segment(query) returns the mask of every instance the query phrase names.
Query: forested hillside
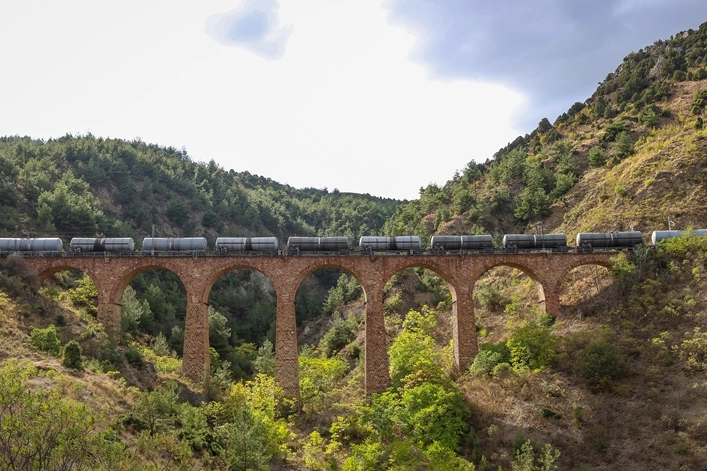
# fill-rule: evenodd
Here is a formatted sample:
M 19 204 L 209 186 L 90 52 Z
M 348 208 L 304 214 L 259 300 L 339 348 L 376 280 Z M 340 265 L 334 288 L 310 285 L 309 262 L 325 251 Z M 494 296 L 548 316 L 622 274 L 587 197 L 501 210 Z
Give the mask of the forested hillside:
M 400 202 L 371 196 L 315 189 L 296 189 L 259 176 L 225 170 L 212 161 L 207 164 L 193 161 L 185 151 L 132 141 L 68 135 L 61 138 L 46 141 L 24 137 L 7 137 L 0 139 L 0 164 L 3 178 L 0 182 L 2 235 L 16 237 L 26 234 L 94 237 L 101 234 L 107 237 L 129 236 L 138 240 L 151 234 L 153 224 L 157 227 L 157 235 L 165 237 L 205 236 L 212 242 L 216 236 L 244 236 L 267 235 L 286 237 L 293 235 L 346 235 L 353 238 L 378 231 Z
M 637 230 L 649 231 L 665 228 L 670 215 L 681 228 L 704 226 L 707 219 L 707 190 L 704 185 L 706 134 L 704 120 L 707 91 L 707 26 L 703 25 L 696 31 L 687 31 L 628 55 L 614 73 L 610 73 L 588 100 L 574 104 L 552 123 L 545 117 L 531 133 L 515 139 L 483 164 L 471 162 L 443 186 L 430 185 L 421 191 L 420 198 L 401 207 L 385 227 L 388 233 L 403 234 L 412 231 L 421 235 L 479 233 L 503 234 L 533 230 L 538 222 L 544 222 L 545 230 L 568 231 L 568 240 L 578 231 Z
M 18 256 L 0 258 L 0 426 L 0 469 L 23 469 L 434 470 L 529 471 L 616 469 L 702 470 L 707 459 L 707 238 L 688 235 L 615 255 L 611 271 L 593 265 L 576 269 L 562 287 L 562 314 L 556 318 L 545 314 L 532 278 L 512 267 L 492 268 L 473 286 L 480 352 L 467 372 L 454 369 L 450 293 L 440 276 L 421 267 L 402 271 L 387 282 L 383 301 L 390 367 L 391 388 L 368 399 L 363 395 L 364 297 L 357 279 L 336 270 L 321 270 L 303 282 L 296 299 L 300 346 L 300 402 L 285 397 L 273 378 L 276 293 L 260 273 L 239 269 L 217 281 L 209 300 L 210 375 L 198 384 L 180 375 L 185 308 L 184 289 L 173 274 L 156 270 L 139 275 L 124 292 L 120 333 L 110 337 L 96 321 L 96 289 L 82 273 L 62 272 L 41 284 Z M 576 231 L 651 230 L 665 228 L 669 217 L 681 228 L 707 226 L 707 133 L 703 123 L 707 97 L 707 24 L 628 55 L 585 102 L 575 104 L 553 122 L 544 118 L 534 131 L 511 142 L 485 163 L 470 163 L 443 186 L 428 185 L 417 200 L 406 202 L 314 189 L 299 190 L 259 177 L 192 161 L 185 152 L 143 143 L 71 135 L 48 141 L 17 137 L 0 138 L 0 237 L 100 235 L 142 238 L 155 230 L 158 236 L 206 236 L 212 244 L 216 235 L 346 235 L 449 234 L 565 231 L 571 241 Z

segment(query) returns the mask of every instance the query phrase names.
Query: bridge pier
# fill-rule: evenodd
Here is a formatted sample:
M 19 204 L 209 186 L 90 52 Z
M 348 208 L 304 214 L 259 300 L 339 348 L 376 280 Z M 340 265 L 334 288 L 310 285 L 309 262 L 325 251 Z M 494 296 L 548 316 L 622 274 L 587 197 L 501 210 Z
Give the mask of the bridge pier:
M 195 381 L 200 381 L 204 380 L 208 377 L 210 365 L 209 331 L 208 320 L 208 306 L 199 300 L 195 299 L 191 299 L 187 295 L 187 304 L 184 334 L 183 362 L 182 371 L 185 376 Z
M 120 333 L 120 328 L 121 312 L 122 306 L 113 302 L 99 302 L 97 308 L 97 321 L 103 325 L 105 331 L 110 334 L 113 333 Z
M 478 352 L 478 341 L 475 321 L 473 297 L 473 285 L 464 284 L 462 287 L 455 287 L 456 297 L 453 304 L 453 340 L 455 365 L 460 372 L 465 372 L 470 366 Z
M 298 350 L 296 320 L 295 303 L 296 286 L 291 286 L 275 286 L 277 294 L 276 321 L 275 360 L 275 379 L 288 397 L 297 399 L 300 397 L 299 378 Z M 272 280 L 274 284 L 277 280 Z
M 383 310 L 383 291 L 384 282 L 363 285 L 366 297 L 365 312 L 365 395 L 383 392 L 390 385 L 389 362 L 387 348 L 387 342 Z

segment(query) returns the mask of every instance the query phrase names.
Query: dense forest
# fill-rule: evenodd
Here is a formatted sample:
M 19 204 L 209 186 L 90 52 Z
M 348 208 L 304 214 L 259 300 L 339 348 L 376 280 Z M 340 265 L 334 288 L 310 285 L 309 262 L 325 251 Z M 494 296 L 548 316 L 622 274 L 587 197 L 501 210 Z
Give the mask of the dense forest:
M 304 282 L 297 293 L 300 382 L 299 402 L 285 396 L 273 378 L 276 297 L 268 280 L 255 271 L 237 270 L 223 277 L 213 288 L 208 305 L 211 376 L 197 384 L 180 375 L 186 299 L 180 280 L 167 271 L 141 273 L 124 292 L 120 336 L 109 336 L 96 321 L 96 292 L 91 279 L 81 273 L 63 272 L 41 284 L 16 255 L 0 258 L 0 356 L 0 466 L 4 469 L 140 469 L 477 470 L 702 469 L 707 458 L 707 352 L 706 239 L 689 235 L 616 255 L 612 270 L 583 266 L 564 284 L 561 317 L 547 316 L 539 302 L 532 279 L 517 269 L 501 266 L 490 271 L 473 287 L 480 352 L 467 372 L 454 369 L 451 340 L 451 297 L 442 278 L 423 267 L 402 271 L 387 283 L 384 304 L 392 387 L 367 399 L 363 394 L 364 301 L 358 280 L 338 270 L 320 270 Z M 680 228 L 703 227 L 707 214 L 707 132 L 703 123 L 707 97 L 707 24 L 629 54 L 585 102 L 574 104 L 553 122 L 544 118 L 532 132 L 509 143 L 485 163 L 470 162 L 444 185 L 428 185 L 416 201 L 401 201 L 315 189 L 295 189 L 263 177 L 224 170 L 214 163 L 193 162 L 186 152 L 139 142 L 70 135 L 48 141 L 17 136 L 0 138 L 0 237 L 129 236 L 205 236 L 212 244 L 216 236 L 295 235 L 420 235 L 425 241 L 433 234 L 505 233 L 541 230 L 566 232 L 570 241 L 576 231 L 655 230 L 674 220 Z

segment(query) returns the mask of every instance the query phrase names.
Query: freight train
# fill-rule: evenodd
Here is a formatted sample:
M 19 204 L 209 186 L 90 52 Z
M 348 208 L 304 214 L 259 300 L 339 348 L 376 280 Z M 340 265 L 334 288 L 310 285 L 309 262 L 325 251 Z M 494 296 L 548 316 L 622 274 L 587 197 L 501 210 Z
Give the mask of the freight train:
M 352 247 L 348 237 L 289 237 L 285 248 L 280 248 L 277 237 L 220 237 L 216 239 L 214 250 L 210 250 L 206 239 L 202 237 L 170 238 L 144 238 L 140 249 L 136 250 L 134 240 L 130 238 L 72 238 L 66 251 L 61 238 L 0 238 L 0 255 L 5 256 L 12 253 L 24 255 L 58 256 L 65 255 L 118 255 L 129 256 L 198 255 L 224 256 L 231 255 L 296 255 L 319 254 L 362 255 L 385 254 L 437 254 L 512 253 L 537 251 L 554 252 L 609 250 L 630 250 L 643 243 L 643 233 L 639 231 L 598 233 L 590 232 L 577 234 L 574 247 L 567 246 L 567 236 L 561 233 L 539 234 L 505 234 L 499 247 L 495 247 L 493 237 L 489 235 L 435 235 L 430 238 L 430 248 L 423 248 L 421 238 L 417 236 L 362 236 L 357 247 Z M 650 240 L 654 246 L 663 240 L 684 235 L 689 231 L 653 231 Z M 696 229 L 688 232 L 696 236 L 707 236 L 707 229 Z

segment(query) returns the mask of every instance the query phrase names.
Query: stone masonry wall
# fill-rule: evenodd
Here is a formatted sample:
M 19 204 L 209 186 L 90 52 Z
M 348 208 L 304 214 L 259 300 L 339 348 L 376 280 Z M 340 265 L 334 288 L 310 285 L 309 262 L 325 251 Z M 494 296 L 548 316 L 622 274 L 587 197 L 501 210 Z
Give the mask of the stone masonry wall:
M 422 267 L 432 270 L 446 281 L 452 293 L 454 318 L 453 329 L 454 354 L 457 368 L 464 370 L 469 367 L 478 351 L 474 313 L 473 288 L 480 275 L 497 266 L 510 266 L 522 270 L 536 282 L 547 312 L 558 317 L 560 313 L 559 291 L 569 271 L 581 265 L 592 264 L 609 267 L 613 252 L 588 253 L 545 253 L 445 255 L 388 255 L 358 256 L 312 255 L 260 257 L 252 256 L 162 256 L 128 257 L 102 256 L 28 257 L 24 260 L 28 270 L 35 270 L 41 280 L 65 269 L 82 269 L 94 282 L 98 292 L 98 319 L 108 331 L 117 331 L 120 326 L 120 310 L 123 291 L 133 278 L 146 270 L 165 269 L 174 272 L 183 282 L 187 296 L 187 313 L 184 342 L 183 373 L 194 380 L 202 380 L 209 369 L 209 351 L 207 307 L 209 293 L 214 283 L 228 271 L 246 268 L 262 272 L 272 283 L 277 294 L 275 378 L 290 397 L 299 397 L 298 351 L 294 299 L 299 284 L 314 271 L 324 268 L 337 268 L 348 272 L 360 282 L 366 297 L 365 330 L 365 394 L 384 391 L 389 385 L 387 342 L 383 316 L 383 286 L 394 274 L 406 268 Z

